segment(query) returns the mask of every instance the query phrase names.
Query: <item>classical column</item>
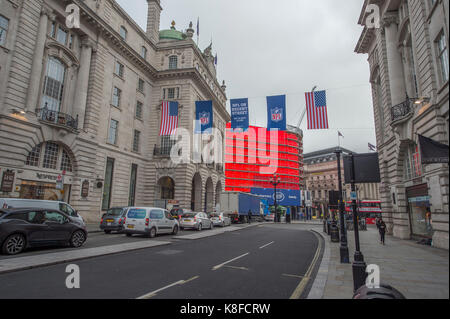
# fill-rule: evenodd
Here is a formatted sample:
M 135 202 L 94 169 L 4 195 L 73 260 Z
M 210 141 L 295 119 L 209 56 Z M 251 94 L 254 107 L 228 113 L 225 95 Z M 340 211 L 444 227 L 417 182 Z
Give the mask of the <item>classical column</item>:
M 383 19 L 383 24 L 385 35 L 389 78 L 391 98 L 392 104 L 393 106 L 404 102 L 406 98 L 406 89 L 404 80 L 403 65 L 400 53 L 398 47 L 398 12 L 388 12 Z
M 34 112 L 38 105 L 39 90 L 41 81 L 41 77 L 43 65 L 43 61 L 46 39 L 49 19 L 54 21 L 55 17 L 52 10 L 44 5 L 41 11 L 38 34 L 36 41 L 35 50 L 30 77 L 30 83 L 27 100 L 26 109 L 28 111 Z
M 89 79 L 92 53 L 95 48 L 95 43 L 90 39 L 86 36 L 87 37 L 82 38 L 81 45 L 81 51 L 80 64 L 76 84 L 76 93 L 74 97 L 73 108 L 72 114 L 76 118 L 78 118 L 78 129 L 84 129 L 84 122 L 86 107 L 87 100 Z

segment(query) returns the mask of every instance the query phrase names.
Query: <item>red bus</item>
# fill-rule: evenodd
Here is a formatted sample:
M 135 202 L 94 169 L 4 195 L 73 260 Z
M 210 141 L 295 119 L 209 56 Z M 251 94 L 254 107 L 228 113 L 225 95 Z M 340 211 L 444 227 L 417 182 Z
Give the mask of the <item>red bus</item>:
M 359 201 L 357 202 L 358 208 L 358 215 L 361 219 L 363 216 L 366 220 L 366 224 L 375 224 L 375 221 L 377 217 L 382 217 L 381 202 L 382 201 L 370 200 L 362 200 L 364 201 Z M 350 201 L 346 203 L 346 213 L 348 214 L 352 212 L 352 206 L 351 208 L 352 202 Z

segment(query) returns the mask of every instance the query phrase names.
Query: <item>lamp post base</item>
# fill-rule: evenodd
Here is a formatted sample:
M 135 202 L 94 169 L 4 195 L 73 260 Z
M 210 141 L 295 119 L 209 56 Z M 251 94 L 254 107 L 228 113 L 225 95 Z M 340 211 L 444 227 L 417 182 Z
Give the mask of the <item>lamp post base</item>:
M 356 251 L 354 257 L 354 261 L 352 265 L 353 276 L 354 286 L 354 292 L 362 286 L 365 285 L 367 276 L 366 270 L 367 266 L 364 260 L 364 258 L 362 254 L 358 251 Z

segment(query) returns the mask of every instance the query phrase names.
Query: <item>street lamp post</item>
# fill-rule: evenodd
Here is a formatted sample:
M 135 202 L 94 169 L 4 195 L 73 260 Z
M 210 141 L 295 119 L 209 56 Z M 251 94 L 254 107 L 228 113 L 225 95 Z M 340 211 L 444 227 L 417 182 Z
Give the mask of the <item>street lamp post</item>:
M 274 187 L 274 202 L 275 210 L 274 221 L 275 223 L 279 222 L 278 212 L 277 207 L 277 185 L 281 183 L 281 178 L 276 176 L 278 175 L 276 174 L 275 173 L 273 177 L 271 177 L 270 182 Z
M 364 260 L 364 256 L 360 250 L 359 231 L 358 226 L 358 220 L 357 203 L 355 194 L 356 194 L 355 174 L 354 155 L 350 153 L 351 167 L 351 180 L 352 200 L 353 222 L 354 226 L 355 240 L 355 248 L 354 261 L 352 265 L 354 286 L 354 291 L 355 291 L 365 284 L 365 281 L 367 277 L 366 268 L 366 264 Z
M 347 238 L 346 225 L 344 214 L 343 190 L 342 187 L 341 164 L 341 155 L 342 151 L 340 148 L 335 151 L 337 157 L 337 161 L 339 193 L 339 213 L 341 233 L 340 244 L 340 257 L 341 263 L 349 263 L 349 254 Z

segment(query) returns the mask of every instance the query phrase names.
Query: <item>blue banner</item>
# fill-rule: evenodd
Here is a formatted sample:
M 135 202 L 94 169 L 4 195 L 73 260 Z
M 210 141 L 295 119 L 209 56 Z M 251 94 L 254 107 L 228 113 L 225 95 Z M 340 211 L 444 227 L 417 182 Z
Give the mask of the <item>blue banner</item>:
M 286 131 L 286 98 L 285 94 L 280 96 L 275 96 L 267 97 L 268 122 L 268 127 L 267 125 L 268 130 L 277 129 L 281 131 Z
M 277 189 L 277 205 L 284 206 L 292 206 L 297 207 L 301 206 L 301 199 L 300 190 L 295 190 Z M 258 188 L 252 188 L 251 193 L 267 200 L 269 205 L 274 205 L 274 189 Z
M 234 99 L 230 100 L 231 112 L 231 127 L 233 130 L 236 129 L 242 129 L 243 131 L 247 131 L 249 127 L 249 116 L 248 99 L 246 98 L 244 99 Z
M 202 133 L 212 134 L 213 120 L 213 112 L 212 101 L 196 101 L 196 124 L 195 133 L 198 134 L 204 134 Z

